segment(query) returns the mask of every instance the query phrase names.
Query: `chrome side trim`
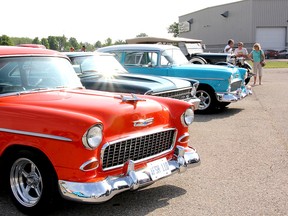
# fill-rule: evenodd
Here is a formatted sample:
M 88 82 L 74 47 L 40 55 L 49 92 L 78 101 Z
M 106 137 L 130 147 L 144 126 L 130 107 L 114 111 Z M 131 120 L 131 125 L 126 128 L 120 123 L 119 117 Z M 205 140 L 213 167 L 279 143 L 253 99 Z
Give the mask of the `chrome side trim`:
M 209 77 L 205 78 L 201 77 L 193 77 L 193 79 L 200 80 L 207 80 L 220 81 L 224 81 L 228 79 L 220 78 L 213 78 Z
M 53 139 L 62 141 L 71 142 L 72 140 L 72 139 L 60 136 L 51 135 L 47 134 L 38 133 L 34 132 L 23 131 L 19 130 L 8 129 L 4 128 L 0 128 L 0 132 L 4 132 L 18 134 L 30 136 L 32 136 L 44 138 Z

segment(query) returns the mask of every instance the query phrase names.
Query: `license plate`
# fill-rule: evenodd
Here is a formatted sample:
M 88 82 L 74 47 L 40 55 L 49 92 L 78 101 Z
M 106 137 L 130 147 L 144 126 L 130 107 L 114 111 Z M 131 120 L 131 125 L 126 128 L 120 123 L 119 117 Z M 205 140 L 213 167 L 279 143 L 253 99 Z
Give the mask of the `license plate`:
M 149 163 L 147 163 L 147 165 L 150 171 L 151 177 L 153 181 L 166 176 L 172 173 L 170 171 L 168 162 L 166 158 L 163 158 Z

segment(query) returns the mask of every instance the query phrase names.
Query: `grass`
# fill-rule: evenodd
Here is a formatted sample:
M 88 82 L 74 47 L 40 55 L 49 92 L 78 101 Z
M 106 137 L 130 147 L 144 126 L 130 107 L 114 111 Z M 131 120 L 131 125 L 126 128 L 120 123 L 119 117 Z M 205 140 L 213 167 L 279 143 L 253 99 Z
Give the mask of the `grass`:
M 270 60 L 266 60 L 266 63 L 265 68 L 288 68 L 288 59 L 284 60 L 274 60 L 274 59 L 272 60 L 268 59 Z M 248 61 L 251 66 L 252 66 L 252 62 L 250 61 Z

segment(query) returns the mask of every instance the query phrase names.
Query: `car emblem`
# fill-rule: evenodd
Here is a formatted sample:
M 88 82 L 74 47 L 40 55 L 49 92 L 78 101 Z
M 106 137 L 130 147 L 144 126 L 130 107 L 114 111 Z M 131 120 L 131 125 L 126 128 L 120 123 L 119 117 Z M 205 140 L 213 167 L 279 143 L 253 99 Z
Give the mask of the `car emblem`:
M 136 121 L 133 122 L 135 128 L 136 127 L 142 127 L 147 126 L 153 124 L 154 120 L 154 118 L 149 118 L 147 119 L 143 119 Z

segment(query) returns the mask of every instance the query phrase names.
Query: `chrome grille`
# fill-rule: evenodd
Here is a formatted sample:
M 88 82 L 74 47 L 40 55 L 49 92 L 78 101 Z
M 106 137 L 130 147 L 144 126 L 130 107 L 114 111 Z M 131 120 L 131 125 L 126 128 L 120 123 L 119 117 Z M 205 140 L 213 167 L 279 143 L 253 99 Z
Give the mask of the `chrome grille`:
M 240 80 L 232 83 L 231 84 L 231 92 L 235 91 L 240 88 L 241 88 L 242 81 Z
M 138 161 L 147 158 L 154 156 L 171 149 L 174 144 L 174 138 L 177 132 L 173 129 L 168 130 L 133 138 L 120 141 L 119 142 L 111 143 L 102 149 L 102 169 L 106 169 L 117 166 L 122 165 L 128 160 Z
M 190 98 L 192 98 L 191 91 L 192 91 L 192 87 L 190 88 L 183 89 L 179 90 L 171 91 L 162 92 L 152 93 L 153 96 L 167 97 L 181 100 L 186 100 Z

